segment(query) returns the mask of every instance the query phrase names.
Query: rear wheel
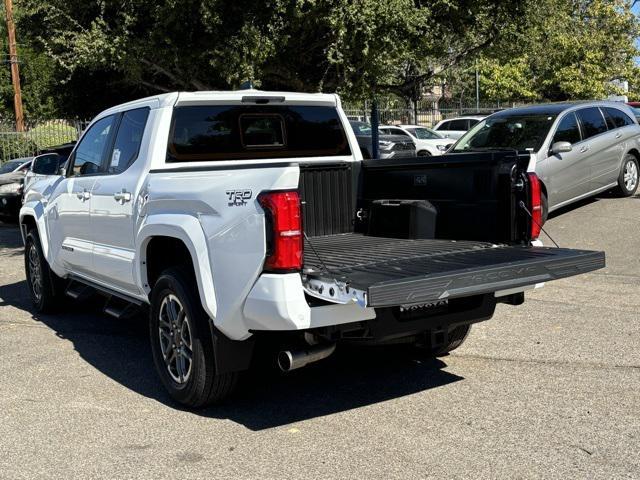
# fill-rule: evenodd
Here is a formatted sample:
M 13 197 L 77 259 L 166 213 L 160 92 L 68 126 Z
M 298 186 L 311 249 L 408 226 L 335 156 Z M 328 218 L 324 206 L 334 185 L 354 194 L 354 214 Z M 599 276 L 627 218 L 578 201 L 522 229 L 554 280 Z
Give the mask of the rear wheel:
M 441 356 L 445 355 L 461 346 L 463 344 L 471 330 L 471 324 L 455 326 L 447 332 L 446 338 L 442 342 L 436 343 L 433 342 L 431 332 L 427 332 L 419 344 L 416 344 L 420 351 L 429 356 Z
M 25 245 L 25 270 L 27 283 L 33 304 L 39 313 L 49 313 L 56 310 L 60 306 L 62 298 L 64 294 L 64 280 L 52 272 L 48 263 L 44 256 L 38 234 L 34 228 L 27 233 Z
M 431 156 L 431 153 L 426 150 L 422 150 L 418 152 L 417 155 L 418 156 L 424 157 Z
M 638 188 L 640 176 L 640 166 L 637 158 L 631 154 L 627 154 L 624 159 L 621 171 L 618 180 L 618 187 L 617 189 L 619 194 L 624 197 L 628 197 L 634 195 Z
M 180 268 L 173 268 L 165 271 L 156 283 L 151 294 L 150 335 L 153 358 L 157 370 L 162 382 L 173 399 L 189 407 L 194 408 L 203 407 L 221 401 L 230 395 L 236 387 L 238 376 L 237 372 L 218 375 L 215 370 L 215 352 L 209 324 L 210 320 L 200 302 L 197 285 L 192 273 Z
M 548 199 L 546 194 L 542 193 L 541 195 L 542 213 L 542 224 L 546 223 L 548 216 L 549 211 L 548 208 Z

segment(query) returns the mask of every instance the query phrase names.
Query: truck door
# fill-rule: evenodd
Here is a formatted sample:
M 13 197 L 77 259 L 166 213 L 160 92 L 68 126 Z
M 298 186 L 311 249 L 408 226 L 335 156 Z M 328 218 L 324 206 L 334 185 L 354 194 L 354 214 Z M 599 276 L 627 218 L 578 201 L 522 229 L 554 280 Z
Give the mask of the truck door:
M 67 177 L 56 185 L 48 203 L 46 216 L 51 244 L 53 262 L 60 268 L 69 272 L 92 278 L 92 255 L 93 247 L 91 235 L 90 209 L 93 184 L 99 176 L 105 153 L 112 138 L 115 116 L 111 115 L 98 120 L 86 131 L 70 158 Z
M 134 267 L 133 263 L 135 251 L 134 224 L 134 213 L 138 199 L 136 194 L 142 177 L 141 172 L 148 149 L 140 146 L 148 144 L 142 142 L 149 113 L 149 106 L 125 111 L 119 116 L 113 146 L 107 152 L 104 174 L 97 178 L 92 190 L 91 210 L 93 243 L 93 272 L 96 278 L 133 294 L 139 293 L 134 280 Z

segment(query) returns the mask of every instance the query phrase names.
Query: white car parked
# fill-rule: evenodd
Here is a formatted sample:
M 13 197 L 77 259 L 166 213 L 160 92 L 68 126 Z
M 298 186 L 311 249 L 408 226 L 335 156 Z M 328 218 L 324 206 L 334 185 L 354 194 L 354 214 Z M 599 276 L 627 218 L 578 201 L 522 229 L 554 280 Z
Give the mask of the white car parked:
M 379 128 L 381 133 L 391 135 L 398 135 L 408 137 L 415 143 L 417 156 L 434 156 L 441 155 L 447 151 L 449 147 L 453 145 L 453 141 L 444 137 L 443 135 L 428 128 L 416 125 L 395 125 L 393 126 L 384 126 Z
M 434 130 L 443 135 L 444 137 L 456 140 L 460 138 L 465 133 L 486 117 L 486 115 L 474 115 L 472 116 L 467 116 L 443 120 L 438 123 L 434 126 Z

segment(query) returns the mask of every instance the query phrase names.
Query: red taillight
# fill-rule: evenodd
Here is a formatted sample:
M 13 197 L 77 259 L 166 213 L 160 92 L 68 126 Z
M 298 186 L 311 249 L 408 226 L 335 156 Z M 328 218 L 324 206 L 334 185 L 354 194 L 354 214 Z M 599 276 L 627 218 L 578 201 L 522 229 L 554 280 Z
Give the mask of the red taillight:
M 271 229 L 267 234 L 272 236 L 268 246 L 268 255 L 265 261 L 265 269 L 275 271 L 290 271 L 302 269 L 303 246 L 302 231 L 299 194 L 295 191 L 284 191 L 282 192 L 270 192 L 259 194 L 258 201 L 267 213 Z
M 531 228 L 530 230 L 531 240 L 534 240 L 538 238 L 540 234 L 542 222 L 542 204 L 540 180 L 535 173 L 528 173 L 529 185 L 529 198 L 532 217 L 531 222 Z

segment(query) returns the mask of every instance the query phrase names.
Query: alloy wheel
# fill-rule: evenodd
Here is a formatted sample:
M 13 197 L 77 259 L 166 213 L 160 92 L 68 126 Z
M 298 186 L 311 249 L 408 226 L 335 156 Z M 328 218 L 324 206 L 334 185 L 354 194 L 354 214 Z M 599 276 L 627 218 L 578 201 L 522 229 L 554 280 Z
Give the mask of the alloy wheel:
M 623 176 L 623 180 L 626 188 L 629 192 L 633 191 L 638 183 L 638 179 L 639 175 L 637 163 L 633 160 L 629 160 L 625 165 Z
M 28 258 L 29 278 L 32 292 L 34 297 L 37 302 L 41 301 L 42 295 L 42 274 L 39 253 L 35 244 L 31 243 L 28 252 Z
M 159 339 L 161 350 L 166 367 L 172 379 L 179 384 L 183 384 L 187 382 L 191 374 L 193 353 L 192 346 L 191 325 L 185 309 L 180 301 L 175 295 L 169 294 L 163 299 L 159 312 Z

